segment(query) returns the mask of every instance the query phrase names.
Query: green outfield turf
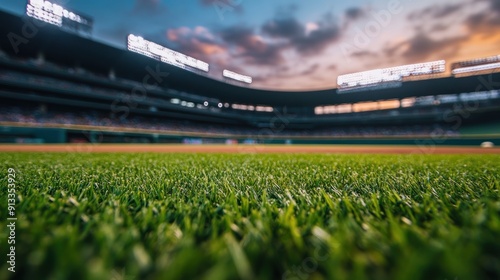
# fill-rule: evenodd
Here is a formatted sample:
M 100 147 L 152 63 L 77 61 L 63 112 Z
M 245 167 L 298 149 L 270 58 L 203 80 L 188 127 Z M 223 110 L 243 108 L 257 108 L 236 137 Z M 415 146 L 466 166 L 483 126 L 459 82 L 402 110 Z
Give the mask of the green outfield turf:
M 1 172 L 0 217 L 1 279 L 301 279 L 500 279 L 500 155 L 385 155 L 201 154 L 76 154 L 2 153 L 0 157 Z M 11 249 L 7 242 L 12 230 L 8 229 L 7 192 L 9 167 L 15 171 L 15 192 L 18 197 L 15 207 L 15 274 L 9 271 L 8 255 Z

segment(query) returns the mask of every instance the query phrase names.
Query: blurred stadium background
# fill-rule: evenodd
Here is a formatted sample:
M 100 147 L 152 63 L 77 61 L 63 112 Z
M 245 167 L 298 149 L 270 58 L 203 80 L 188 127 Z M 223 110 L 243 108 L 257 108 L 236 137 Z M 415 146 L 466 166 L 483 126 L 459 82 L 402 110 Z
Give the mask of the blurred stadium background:
M 500 146 L 500 55 L 465 61 L 433 61 L 342 75 L 337 78 L 338 87 L 327 90 L 286 92 L 256 89 L 251 87 L 252 78 L 227 70 L 220 74 L 223 79 L 214 79 L 207 74 L 210 70 L 209 64 L 131 34 L 125 39 L 128 49 L 121 49 L 93 40 L 91 34 L 93 21 L 91 17 L 78 14 L 46 1 L 28 1 L 26 15 L 20 16 L 1 11 L 0 16 L 0 127 L 0 143 L 181 143 L 194 144 L 207 143 L 230 144 L 342 144 L 479 145 L 486 141 Z

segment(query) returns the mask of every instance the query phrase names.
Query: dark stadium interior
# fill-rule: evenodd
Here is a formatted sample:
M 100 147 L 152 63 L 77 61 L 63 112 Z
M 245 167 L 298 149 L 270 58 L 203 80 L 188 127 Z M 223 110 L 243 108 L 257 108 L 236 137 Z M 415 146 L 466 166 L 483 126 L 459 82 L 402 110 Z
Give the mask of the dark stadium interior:
M 348 94 L 337 89 L 302 92 L 289 92 L 262 90 L 235 85 L 212 79 L 203 74 L 162 63 L 129 51 L 115 48 L 28 18 L 0 12 L 0 30 L 2 37 L 14 32 L 26 35 L 37 33 L 29 42 L 19 41 L 15 44 L 7 40 L 1 40 L 0 75 L 2 114 L 0 120 L 11 125 L 28 124 L 55 127 L 77 125 L 93 126 L 100 130 L 143 129 L 139 132 L 126 131 L 132 139 L 148 137 L 146 142 L 182 142 L 181 136 L 205 138 L 205 142 L 223 142 L 224 137 L 238 138 L 240 142 L 249 141 L 268 143 L 296 140 L 320 140 L 350 137 L 355 138 L 391 137 L 412 139 L 416 137 L 427 137 L 444 132 L 448 139 L 459 140 L 464 129 L 478 124 L 492 123 L 494 128 L 500 118 L 500 98 L 498 81 L 500 73 L 485 73 L 464 77 L 432 75 L 423 80 L 407 80 L 397 87 L 361 88 Z M 82 128 L 71 127 L 63 141 L 73 141 L 75 132 Z M 14 139 L 18 129 L 14 127 L 11 132 L 4 132 L 3 139 Z M 493 134 L 499 131 L 483 131 L 483 134 Z M 123 136 L 110 141 L 123 142 Z M 150 135 L 162 134 L 157 140 Z M 396 102 L 396 106 L 383 107 Z

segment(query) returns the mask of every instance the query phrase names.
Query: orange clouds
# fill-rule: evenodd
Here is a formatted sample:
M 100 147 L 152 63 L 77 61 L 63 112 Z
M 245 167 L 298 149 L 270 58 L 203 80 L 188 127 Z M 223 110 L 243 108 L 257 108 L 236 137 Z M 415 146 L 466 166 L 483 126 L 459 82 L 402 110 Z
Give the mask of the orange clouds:
M 167 30 L 166 35 L 167 39 L 176 44 L 182 52 L 192 56 L 198 56 L 212 55 L 220 53 L 225 53 L 226 51 L 224 47 L 220 43 L 215 40 L 215 36 L 207 29 L 201 26 L 198 26 L 193 29 L 186 27 L 182 27 L 175 29 L 171 29 Z

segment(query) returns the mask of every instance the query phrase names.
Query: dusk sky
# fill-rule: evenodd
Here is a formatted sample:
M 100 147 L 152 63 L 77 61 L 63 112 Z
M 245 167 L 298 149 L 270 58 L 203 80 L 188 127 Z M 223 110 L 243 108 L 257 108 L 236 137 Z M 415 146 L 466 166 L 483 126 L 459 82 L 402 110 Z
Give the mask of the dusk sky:
M 99 1 L 53 0 L 69 9 L 81 12 L 94 18 L 93 39 L 125 49 L 126 34 L 132 33 L 209 63 L 211 68 L 210 73 L 214 78 L 221 78 L 222 68 L 254 77 L 253 87 L 270 89 L 293 90 L 323 89 L 336 87 L 337 75 L 378 68 L 444 59 L 448 62 L 448 69 L 451 62 L 500 54 L 500 0 L 422 0 L 418 1 L 396 0 L 355 0 L 349 1 L 305 0 L 191 0 L 185 1 L 163 0 L 103 0 Z M 18 14 L 24 13 L 26 1 L 4 0 L 0 4 L 0 8 Z

